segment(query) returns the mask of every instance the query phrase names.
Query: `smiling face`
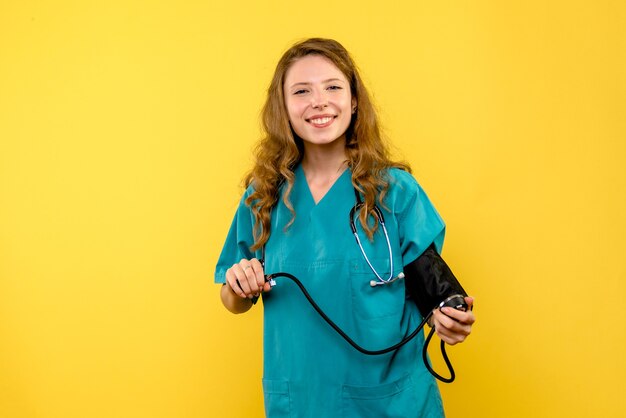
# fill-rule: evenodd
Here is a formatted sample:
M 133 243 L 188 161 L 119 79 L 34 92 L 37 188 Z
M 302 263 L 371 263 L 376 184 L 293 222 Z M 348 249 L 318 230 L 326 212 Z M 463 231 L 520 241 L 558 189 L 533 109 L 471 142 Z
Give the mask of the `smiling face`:
M 345 142 L 345 132 L 349 126 L 356 100 L 352 99 L 350 85 L 344 74 L 328 59 L 319 55 L 307 55 L 297 60 L 287 71 L 283 87 L 285 103 L 291 126 L 296 134 L 305 142 L 305 146 L 331 144 L 337 140 Z

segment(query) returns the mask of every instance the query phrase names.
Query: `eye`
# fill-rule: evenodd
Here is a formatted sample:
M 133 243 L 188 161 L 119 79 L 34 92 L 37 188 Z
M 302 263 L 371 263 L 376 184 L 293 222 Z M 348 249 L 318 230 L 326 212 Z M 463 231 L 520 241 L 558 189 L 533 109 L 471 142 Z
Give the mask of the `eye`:
M 331 85 L 326 89 L 333 90 L 341 90 L 342 88 L 341 86 L 335 85 Z
M 297 95 L 298 95 L 306 93 L 308 91 L 305 89 L 301 89 L 297 90 L 292 94 Z

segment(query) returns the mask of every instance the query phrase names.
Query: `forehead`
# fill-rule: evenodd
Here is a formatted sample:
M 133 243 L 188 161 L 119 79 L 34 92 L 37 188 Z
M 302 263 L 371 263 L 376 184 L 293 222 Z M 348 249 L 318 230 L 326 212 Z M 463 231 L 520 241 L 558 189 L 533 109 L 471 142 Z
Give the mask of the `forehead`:
M 292 64 L 287 71 L 284 83 L 286 87 L 296 83 L 315 83 L 334 78 L 347 82 L 346 78 L 339 68 L 327 58 L 320 55 L 308 55 L 299 59 Z

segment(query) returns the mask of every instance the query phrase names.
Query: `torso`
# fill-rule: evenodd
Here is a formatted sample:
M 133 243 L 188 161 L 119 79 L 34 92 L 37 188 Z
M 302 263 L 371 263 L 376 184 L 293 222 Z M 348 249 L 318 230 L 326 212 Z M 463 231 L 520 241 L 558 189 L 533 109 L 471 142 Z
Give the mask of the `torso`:
M 295 416 L 336 417 L 368 416 L 385 417 L 395 407 L 409 411 L 417 405 L 433 411 L 433 415 L 420 414 L 415 416 L 440 416 L 440 401 L 435 382 L 425 370 L 419 354 L 423 339 L 422 335 L 396 352 L 378 356 L 365 356 L 350 346 L 315 313 L 298 288 L 286 279 L 280 277 L 274 289 L 264 296 L 264 385 L 268 417 L 290 416 L 279 411 L 287 406 Z M 369 349 L 378 349 L 396 343 L 419 323 L 421 317 L 414 304 L 405 304 L 404 283 L 400 281 L 373 289 L 369 284 L 373 274 L 363 259 L 349 226 L 349 212 L 355 202 L 350 170 L 345 171 L 328 187 L 310 187 L 301 165 L 295 169 L 296 179 L 290 198 L 296 213 L 295 221 L 285 232 L 284 227 L 291 219 L 291 213 L 280 200 L 272 215 L 272 233 L 266 247 L 266 273 L 287 272 L 298 277 L 322 309 L 359 344 Z M 379 232 L 370 243 L 359 228 L 365 250 L 378 271 L 385 275 L 389 274 L 389 256 L 385 240 Z M 402 260 L 399 244 L 397 219 L 385 213 L 394 255 L 394 274 L 401 272 Z

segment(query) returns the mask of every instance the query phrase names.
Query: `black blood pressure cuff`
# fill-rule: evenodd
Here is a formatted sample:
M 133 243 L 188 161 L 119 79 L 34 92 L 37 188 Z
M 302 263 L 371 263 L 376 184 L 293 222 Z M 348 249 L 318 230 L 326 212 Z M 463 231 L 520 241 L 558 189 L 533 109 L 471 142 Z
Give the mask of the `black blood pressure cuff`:
M 434 309 L 453 295 L 467 296 L 467 294 L 446 263 L 436 250 L 433 244 L 426 251 L 415 260 L 404 267 L 406 293 L 408 297 L 415 301 L 423 317 L 425 317 Z

